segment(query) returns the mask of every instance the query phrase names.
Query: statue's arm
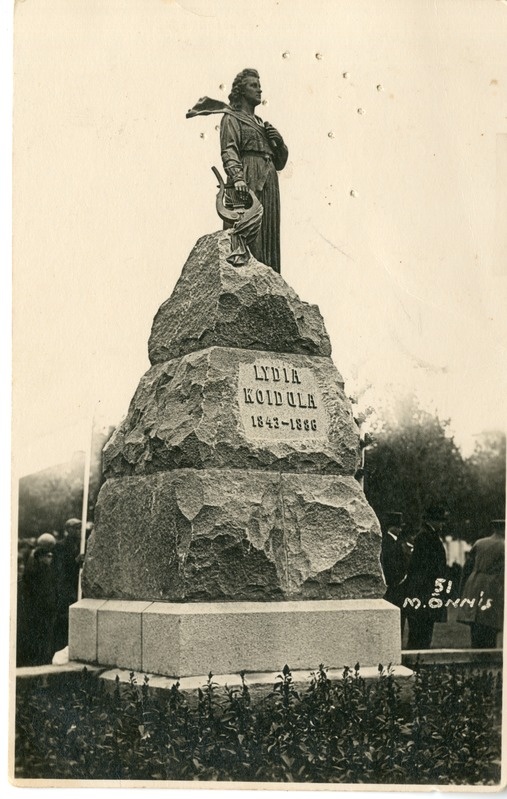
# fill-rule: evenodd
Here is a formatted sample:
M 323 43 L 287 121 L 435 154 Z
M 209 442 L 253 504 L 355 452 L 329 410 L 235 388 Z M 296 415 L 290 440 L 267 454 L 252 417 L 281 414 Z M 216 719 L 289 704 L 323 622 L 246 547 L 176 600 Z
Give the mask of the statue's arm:
M 288 158 L 288 149 L 279 131 L 269 122 L 265 122 L 265 129 L 269 139 L 273 154 L 273 162 L 276 169 L 278 171 L 282 170 L 286 165 Z
M 277 146 L 274 150 L 273 157 L 273 162 L 276 169 L 278 171 L 282 170 L 285 166 L 287 162 L 289 153 L 287 147 L 283 141 L 282 141 L 281 145 Z
M 241 147 L 241 127 L 239 122 L 236 118 L 229 114 L 225 114 L 222 118 L 220 130 L 221 156 L 224 169 L 227 175 L 233 183 L 239 180 L 244 181 L 243 166 L 240 155 Z

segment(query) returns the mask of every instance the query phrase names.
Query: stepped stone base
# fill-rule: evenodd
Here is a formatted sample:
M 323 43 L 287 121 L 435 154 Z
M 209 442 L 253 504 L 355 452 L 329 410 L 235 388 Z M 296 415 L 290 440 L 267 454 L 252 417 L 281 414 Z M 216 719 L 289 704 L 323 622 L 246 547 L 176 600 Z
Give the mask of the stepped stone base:
M 277 671 L 287 662 L 291 669 L 340 668 L 359 662 L 362 667 L 401 662 L 399 609 L 377 598 L 385 591 L 379 560 L 381 535 L 379 523 L 354 477 L 359 461 L 359 437 L 342 379 L 331 360 L 331 346 L 318 307 L 302 302 L 278 273 L 252 259 L 239 270 L 226 262 L 231 248 L 230 232 L 223 231 L 201 238 L 194 247 L 173 292 L 156 314 L 149 342 L 150 368 L 141 380 L 126 417 L 104 450 L 104 482 L 95 508 L 95 530 L 88 544 L 82 577 L 84 599 L 70 607 L 69 655 L 72 660 L 168 676 Z
M 315 669 L 321 663 L 330 668 L 339 669 L 357 662 L 363 667 L 401 663 L 400 612 L 392 605 L 379 599 L 268 602 L 176 603 L 84 599 L 70 607 L 69 656 L 71 660 L 174 677 L 236 673 L 242 670 L 250 672 L 270 672 L 278 670 L 286 663 L 293 669 Z

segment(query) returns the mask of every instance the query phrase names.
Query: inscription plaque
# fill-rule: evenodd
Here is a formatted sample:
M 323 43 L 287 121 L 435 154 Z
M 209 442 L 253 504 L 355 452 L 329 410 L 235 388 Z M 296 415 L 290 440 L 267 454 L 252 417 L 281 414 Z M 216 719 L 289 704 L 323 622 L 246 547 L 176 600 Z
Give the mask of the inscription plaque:
M 238 401 L 241 419 L 247 440 L 281 440 L 293 443 L 310 443 L 315 440 L 327 439 L 329 430 L 328 415 L 324 408 L 320 391 L 312 369 L 305 367 L 295 367 L 290 362 L 266 358 L 247 364 L 241 363 L 239 367 L 238 390 Z

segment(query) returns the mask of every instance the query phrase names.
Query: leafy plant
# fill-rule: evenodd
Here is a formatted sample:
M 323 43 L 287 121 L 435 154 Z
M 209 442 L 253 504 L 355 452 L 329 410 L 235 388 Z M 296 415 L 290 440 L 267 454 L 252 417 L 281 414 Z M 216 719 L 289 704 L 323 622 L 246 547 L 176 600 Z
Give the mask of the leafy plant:
M 369 681 L 362 676 L 359 665 L 344 668 L 341 679 L 333 681 L 321 663 L 304 691 L 296 688 L 289 665 L 284 666 L 270 692 L 254 701 L 243 671 L 240 686 L 220 688 L 211 673 L 196 695 L 184 693 L 177 682 L 162 696 L 150 690 L 147 676 L 140 686 L 133 672 L 125 685 L 117 679 L 112 689 L 85 669 L 77 682 L 19 683 L 17 695 L 16 740 L 16 777 L 61 779 L 212 780 L 320 783 L 449 784 L 497 784 L 500 777 L 501 675 L 457 666 L 436 667 L 416 665 L 409 699 L 404 698 L 392 667 L 379 665 L 377 678 Z

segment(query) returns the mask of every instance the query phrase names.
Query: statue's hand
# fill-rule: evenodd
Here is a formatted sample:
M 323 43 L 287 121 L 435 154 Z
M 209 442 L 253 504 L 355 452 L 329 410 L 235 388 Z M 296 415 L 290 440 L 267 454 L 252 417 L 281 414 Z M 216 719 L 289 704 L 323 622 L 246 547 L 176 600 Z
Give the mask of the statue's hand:
M 235 180 L 234 183 L 234 188 L 237 193 L 239 198 L 242 202 L 246 202 L 249 196 L 249 192 L 248 187 L 244 180 Z
M 278 145 L 283 143 L 282 137 L 275 127 L 268 122 L 264 122 L 265 128 L 268 137 L 274 144 Z

